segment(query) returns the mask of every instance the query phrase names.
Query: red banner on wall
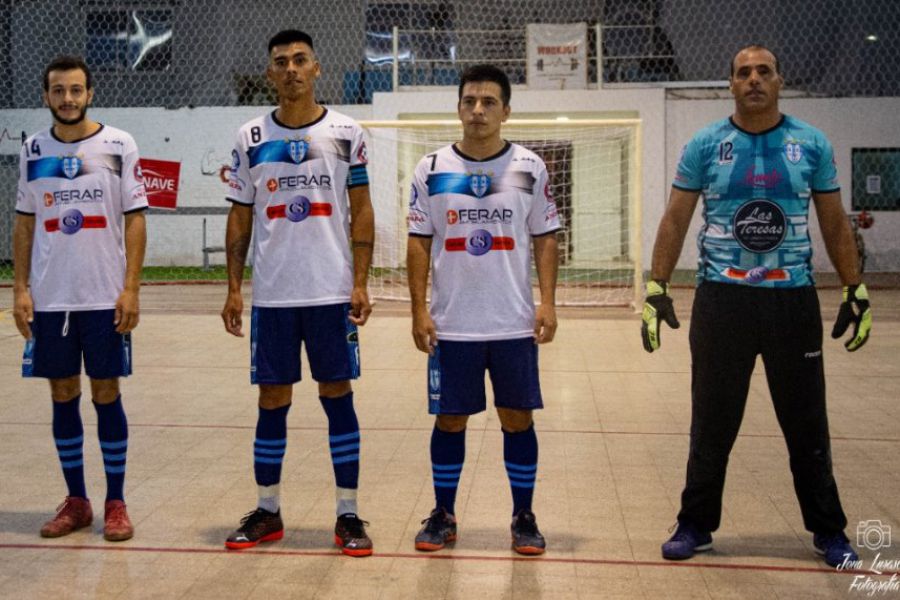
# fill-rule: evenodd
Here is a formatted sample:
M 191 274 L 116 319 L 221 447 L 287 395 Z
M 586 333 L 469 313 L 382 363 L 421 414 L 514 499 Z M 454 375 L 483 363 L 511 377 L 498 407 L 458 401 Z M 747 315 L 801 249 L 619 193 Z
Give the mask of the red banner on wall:
M 140 158 L 140 165 L 150 207 L 174 210 L 176 209 L 177 197 L 180 173 L 180 162 L 167 161 L 154 159 Z

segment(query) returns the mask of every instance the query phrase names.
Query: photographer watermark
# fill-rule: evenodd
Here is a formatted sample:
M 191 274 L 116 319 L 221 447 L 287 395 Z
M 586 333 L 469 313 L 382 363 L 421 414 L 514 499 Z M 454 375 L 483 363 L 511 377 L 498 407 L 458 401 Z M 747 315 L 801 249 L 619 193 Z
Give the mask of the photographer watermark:
M 856 531 L 856 546 L 876 553 L 874 557 L 867 563 L 863 559 L 853 560 L 846 554 L 843 563 L 837 566 L 837 570 L 867 571 L 871 574 L 855 574 L 849 586 L 849 591 L 864 594 L 871 597 L 877 594 L 900 593 L 900 579 L 897 574 L 900 570 L 900 558 L 884 558 L 882 551 L 891 547 L 892 541 L 892 531 L 890 525 L 883 523 L 880 519 L 860 521 Z

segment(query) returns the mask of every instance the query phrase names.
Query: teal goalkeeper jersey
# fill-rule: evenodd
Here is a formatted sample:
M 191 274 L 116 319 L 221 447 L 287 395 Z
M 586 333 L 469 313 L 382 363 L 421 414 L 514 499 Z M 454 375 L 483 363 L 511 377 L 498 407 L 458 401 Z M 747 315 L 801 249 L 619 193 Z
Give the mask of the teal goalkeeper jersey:
M 798 287 L 812 285 L 812 248 L 809 233 L 809 204 L 812 194 L 839 191 L 832 146 L 821 131 L 796 118 L 784 115 L 779 124 L 769 130 L 755 134 L 742 130 L 729 118 L 711 124 L 697 133 L 684 148 L 673 184 L 678 189 L 702 192 L 704 224 L 698 236 L 699 259 L 697 276 L 698 282 L 711 281 L 761 287 Z

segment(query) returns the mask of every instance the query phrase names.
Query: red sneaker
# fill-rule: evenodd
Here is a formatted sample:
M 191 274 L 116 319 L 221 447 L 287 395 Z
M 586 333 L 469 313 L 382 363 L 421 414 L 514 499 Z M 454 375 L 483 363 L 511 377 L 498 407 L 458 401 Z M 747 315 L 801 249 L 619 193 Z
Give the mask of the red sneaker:
M 91 505 L 89 499 L 67 496 L 63 502 L 57 508 L 57 513 L 55 517 L 43 525 L 40 532 L 41 537 L 52 538 L 65 536 L 77 530 L 91 525 L 93 516 Z
M 128 516 L 125 503 L 121 500 L 110 500 L 105 503 L 104 530 L 104 538 L 108 541 L 124 541 L 133 537 L 134 533 L 134 528 Z

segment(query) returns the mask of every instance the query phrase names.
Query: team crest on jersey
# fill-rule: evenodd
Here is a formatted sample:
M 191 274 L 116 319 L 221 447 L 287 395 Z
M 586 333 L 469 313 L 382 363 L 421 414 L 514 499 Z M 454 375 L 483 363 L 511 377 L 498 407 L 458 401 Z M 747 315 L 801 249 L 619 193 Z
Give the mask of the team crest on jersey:
M 470 188 L 474 195 L 479 198 L 483 197 L 487 192 L 490 186 L 491 178 L 489 174 L 478 172 L 480 173 L 474 173 L 470 175 Z
M 81 169 L 83 162 L 78 156 L 71 155 L 73 156 L 66 156 L 62 158 L 62 165 L 63 173 L 70 179 L 74 179 L 78 174 Z
M 802 146 L 797 140 L 788 140 L 784 146 L 785 156 L 790 163 L 797 164 L 803 159 L 803 153 Z
M 302 162 L 307 155 L 309 147 L 309 143 L 307 139 L 303 139 L 299 140 L 288 140 L 288 148 L 291 159 L 298 164 Z

